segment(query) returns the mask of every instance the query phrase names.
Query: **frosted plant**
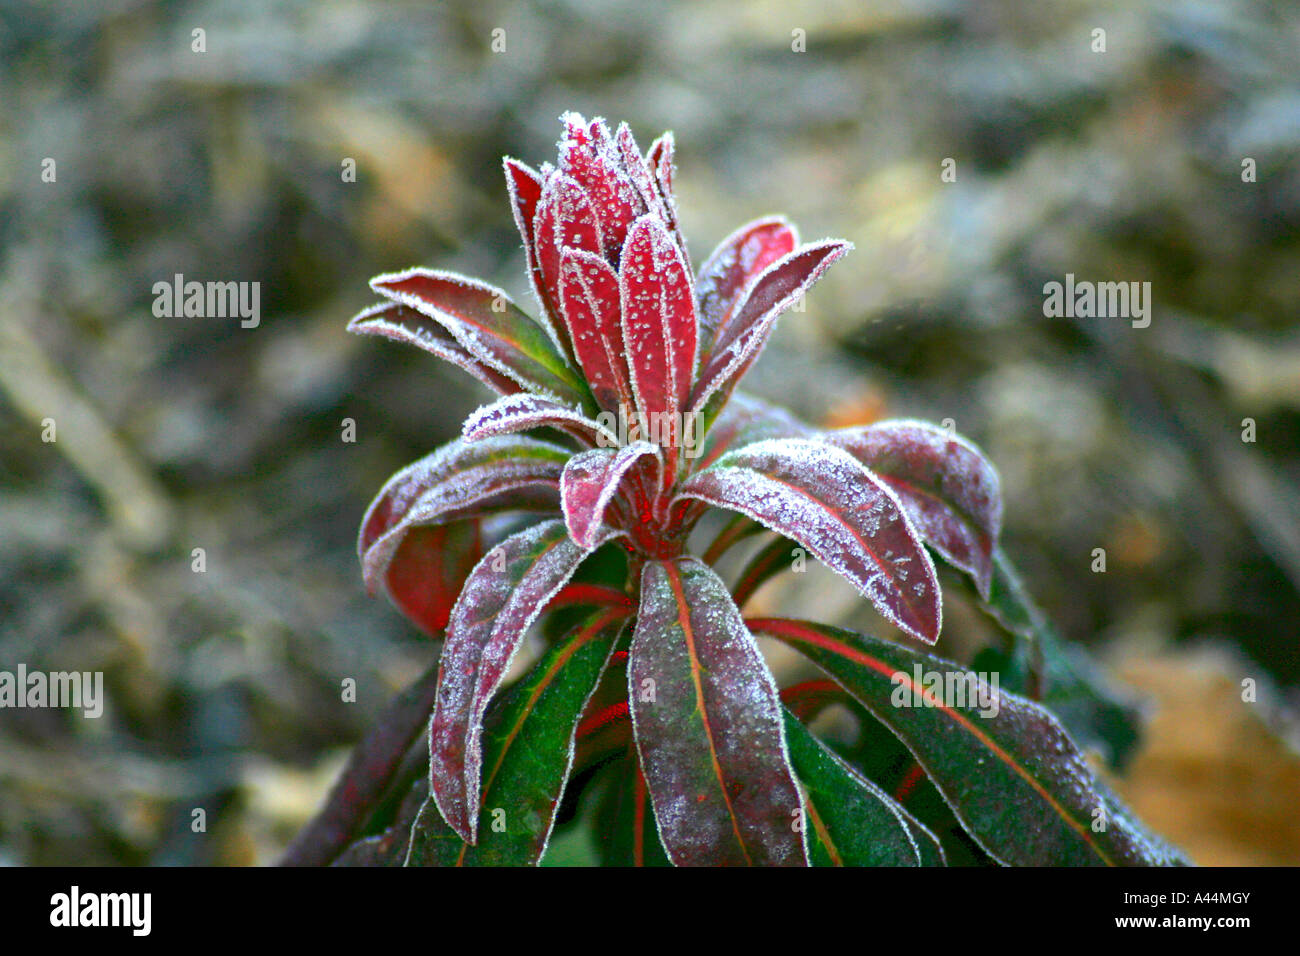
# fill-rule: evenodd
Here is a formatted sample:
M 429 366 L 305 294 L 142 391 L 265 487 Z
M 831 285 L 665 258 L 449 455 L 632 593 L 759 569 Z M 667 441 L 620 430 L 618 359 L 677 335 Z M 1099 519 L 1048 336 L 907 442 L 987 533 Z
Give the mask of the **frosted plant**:
M 557 164 L 534 169 L 506 158 L 506 181 L 539 311 L 530 317 L 497 288 L 451 273 L 418 268 L 373 279 L 382 302 L 353 319 L 351 330 L 410 343 L 460 366 L 501 396 L 469 417 L 461 438 L 395 474 L 364 515 L 359 544 L 365 581 L 445 645 L 427 706 L 430 774 L 388 831 L 352 845 L 346 859 L 430 864 L 535 863 L 546 850 L 566 788 L 579 776 L 604 788 L 593 826 L 605 862 L 686 864 L 943 863 L 958 829 L 990 860 L 1007 863 L 1144 863 L 1172 861 L 1176 855 L 1144 832 L 1091 774 L 1058 720 L 1037 702 L 1001 689 L 994 713 L 908 685 L 929 706 L 902 708 L 890 702 L 907 675 L 965 670 L 902 643 L 804 621 L 744 618 L 739 607 L 801 547 L 844 577 L 903 635 L 932 645 L 941 633 L 941 592 L 932 552 L 967 578 L 974 600 L 1016 635 L 1028 611 L 997 547 L 1002 509 L 996 472 L 976 446 L 925 422 L 898 420 L 826 433 L 736 390 L 781 316 L 851 247 L 840 239 L 802 244 L 793 225 L 777 216 L 738 228 L 693 272 L 678 222 L 673 190 L 673 138 L 665 133 L 643 155 L 627 126 L 566 114 Z M 901 752 L 909 782 L 892 794 L 807 730 L 806 721 L 838 701 L 876 728 L 876 755 Z M 831 678 L 779 690 L 754 640 L 762 633 L 801 650 Z M 395 732 L 387 764 L 373 742 L 335 795 L 335 809 L 378 787 L 365 773 L 391 773 L 405 738 Z M 732 545 L 759 533 L 775 533 L 730 586 L 711 567 Z M 547 648 L 534 668 L 502 694 L 503 681 L 528 631 L 540 620 Z M 691 532 L 712 508 L 734 513 L 697 557 L 686 549 Z M 923 812 L 903 807 L 920 774 L 941 798 Z M 418 693 L 406 713 L 425 726 Z

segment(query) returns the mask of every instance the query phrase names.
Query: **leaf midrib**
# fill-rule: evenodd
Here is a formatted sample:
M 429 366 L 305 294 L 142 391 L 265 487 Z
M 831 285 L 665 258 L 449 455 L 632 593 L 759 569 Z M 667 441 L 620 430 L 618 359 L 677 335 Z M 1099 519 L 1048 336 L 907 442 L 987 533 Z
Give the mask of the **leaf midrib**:
M 717 754 L 717 750 L 705 703 L 694 638 L 694 632 L 678 569 L 673 564 L 664 564 L 677 605 L 678 623 L 682 628 L 691 665 L 691 675 L 696 697 L 696 704 L 708 745 L 710 758 L 728 814 L 734 835 L 748 865 L 752 865 L 752 858 L 739 829 L 735 811 L 726 784 L 726 780 Z
M 1082 837 L 1085 843 L 1109 867 L 1115 863 L 1092 840 L 1086 828 L 1073 817 L 1020 762 L 970 722 L 968 718 L 949 707 L 941 700 L 923 688 L 918 688 L 903 672 L 903 677 L 910 689 L 921 694 L 931 708 L 937 709 L 962 727 L 1034 789 L 1062 820 Z M 772 628 L 781 622 L 769 619 L 753 624 L 758 628 L 829 651 L 868 668 L 892 680 L 899 671 L 878 658 L 843 643 L 796 626 L 788 632 Z

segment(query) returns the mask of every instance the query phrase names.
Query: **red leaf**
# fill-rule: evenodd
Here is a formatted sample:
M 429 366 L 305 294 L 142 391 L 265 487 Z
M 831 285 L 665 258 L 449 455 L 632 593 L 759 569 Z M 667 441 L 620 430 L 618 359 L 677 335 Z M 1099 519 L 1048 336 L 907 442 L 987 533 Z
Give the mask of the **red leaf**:
M 556 594 L 547 607 L 547 611 L 561 607 L 576 606 L 617 607 L 631 613 L 633 606 L 626 592 L 612 586 L 590 583 L 577 582 L 568 584 Z
M 411 528 L 395 551 L 384 577 L 386 588 L 392 600 L 407 617 L 432 636 L 441 635 L 467 575 L 481 556 L 479 525 L 477 519 L 432 526 Z
M 772 217 L 753 221 L 741 227 L 721 242 L 701 268 L 697 282 L 696 291 L 700 315 L 702 360 L 706 361 L 716 337 L 730 322 L 748 284 L 779 258 L 792 253 L 799 241 L 795 228 L 782 217 Z
M 896 495 L 848 453 L 816 441 L 797 439 L 772 439 L 751 444 L 722 456 L 713 466 L 692 476 L 681 488 L 681 495 L 737 511 L 802 544 L 827 565 L 850 580 L 886 618 L 910 634 L 933 645 L 940 631 L 942 606 L 934 566 Z
M 588 552 L 571 541 L 561 520 L 546 521 L 510 537 L 487 553 L 470 574 L 460 597 L 452 611 L 441 661 L 436 704 L 430 725 L 431 795 L 447 823 L 469 844 L 476 843 L 482 763 L 482 718 L 534 619 L 573 574 Z
M 680 247 L 687 270 L 691 271 L 687 247 L 680 229 L 673 186 L 675 147 L 675 140 L 671 131 L 667 131 L 651 144 L 646 156 L 646 162 L 651 173 L 655 189 L 660 199 L 660 215 L 664 222 L 672 231 Z
M 519 394 L 505 397 L 478 409 L 468 417 L 462 428 L 462 435 L 468 441 L 477 441 L 494 436 L 517 433 L 539 427 L 552 427 L 570 434 L 591 445 L 601 444 L 618 445 L 617 437 L 595 421 L 577 411 L 531 394 Z
M 387 482 L 363 518 L 358 545 L 365 582 L 372 594 L 377 588 L 404 537 L 414 526 L 439 524 L 504 508 L 528 510 L 555 505 L 562 468 L 572 452 L 559 446 L 527 438 L 511 436 L 475 442 L 455 441 L 398 472 Z
M 602 258 L 587 252 L 567 249 L 562 253 L 560 289 L 564 318 L 576 359 L 583 370 L 598 405 L 604 410 L 625 415 L 632 411 L 633 401 L 625 348 L 618 275 Z
M 691 409 L 702 409 L 716 391 L 720 397 L 714 401 L 724 401 L 731 390 L 760 353 L 780 315 L 800 301 L 807 291 L 853 245 L 841 240 L 823 240 L 802 247 L 770 264 L 759 276 L 751 281 L 733 311 L 733 318 L 720 330 L 709 355 L 702 365 L 691 400 Z
M 557 306 L 563 306 L 559 301 L 561 254 L 564 248 L 579 249 L 602 257 L 603 246 L 596 214 L 586 193 L 576 181 L 558 171 L 550 171 L 546 175 L 542 197 L 538 204 L 534 227 L 537 258 L 544 288 L 556 299 Z
M 370 283 L 376 292 L 422 313 L 443 325 L 474 358 L 536 393 L 576 406 L 583 404 L 587 391 L 543 328 L 516 307 L 504 292 L 482 282 L 455 274 L 417 268 L 402 272 L 377 276 Z
M 520 392 L 522 388 L 519 383 L 474 357 L 439 323 L 425 315 L 398 303 L 389 301 L 380 303 L 361 312 L 350 321 L 347 327 L 348 331 L 364 335 L 376 335 L 416 346 L 463 369 L 500 394 L 509 395 Z
M 671 212 L 674 205 L 673 189 L 672 182 L 674 169 L 675 140 L 672 131 L 667 131 L 652 142 L 647 152 L 646 162 L 651 172 L 656 190 L 665 206 Z
M 503 161 L 514 220 L 522 239 L 531 286 L 542 310 L 540 318 L 544 327 L 560 351 L 567 354 L 567 346 L 557 332 L 561 323 L 559 303 L 552 300 L 550 293 L 543 282 L 537 258 L 534 228 L 537 206 L 541 198 L 542 184 L 540 175 L 524 163 L 506 156 Z
M 631 130 L 626 123 L 620 123 L 615 136 L 616 145 L 624 170 L 639 194 L 642 203 L 646 211 L 666 219 L 666 211 L 652 172 L 646 161 L 642 156 Z
M 922 421 L 899 420 L 823 433 L 822 440 L 848 451 L 894 490 L 925 540 L 950 562 L 973 576 L 982 597 L 987 599 L 993 573 L 993 550 L 1001 528 L 1002 504 L 997 473 L 982 452 L 966 440 Z
M 628 472 L 642 456 L 659 456 L 658 447 L 646 441 L 637 441 L 621 448 L 597 448 L 575 455 L 565 467 L 561 480 L 562 508 L 570 535 L 579 545 L 592 549 L 604 531 L 603 522 L 606 510 Z
M 595 119 L 589 126 L 579 114 L 567 113 L 562 119 L 566 126 L 566 137 L 559 142 L 560 170 L 579 184 L 586 193 L 599 226 L 601 250 L 607 259 L 613 259 L 620 253 L 629 227 L 633 220 L 645 211 L 630 179 L 623 173 L 608 130 L 603 120 Z
M 719 577 L 697 559 L 686 557 L 671 562 L 648 562 L 642 576 L 642 599 L 628 662 L 629 694 L 637 745 L 663 843 L 676 865 L 807 865 L 807 849 L 801 827 L 803 803 L 787 759 L 782 716 L 775 685 L 754 641 Z
M 652 430 L 654 420 L 666 414 L 674 434 L 691 385 L 696 360 L 697 326 L 691 279 L 679 249 L 661 221 L 647 215 L 637 220 L 629 231 L 620 269 L 622 312 L 627 360 L 638 410 Z M 651 433 L 664 434 L 663 428 Z

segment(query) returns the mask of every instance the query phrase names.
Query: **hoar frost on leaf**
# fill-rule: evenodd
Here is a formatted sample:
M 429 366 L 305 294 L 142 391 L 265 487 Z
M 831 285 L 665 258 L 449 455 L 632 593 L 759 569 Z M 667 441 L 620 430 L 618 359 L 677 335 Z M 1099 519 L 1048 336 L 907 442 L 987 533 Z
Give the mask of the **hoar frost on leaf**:
M 848 453 L 809 439 L 768 439 L 731 451 L 684 483 L 680 494 L 739 512 L 802 544 L 827 565 L 850 580 L 886 618 L 910 634 L 933 644 L 941 627 L 941 604 L 934 566 L 895 494 Z
M 436 703 L 430 727 L 431 791 L 437 805 L 449 825 L 468 843 L 475 843 L 480 791 L 482 717 L 531 625 L 550 599 L 566 584 L 588 552 L 571 541 L 562 522 L 553 520 L 538 524 L 509 538 L 487 553 L 470 574 L 460 599 L 453 608 L 441 661 Z
M 635 735 L 661 836 L 672 860 L 679 865 L 722 864 L 806 865 L 807 853 L 803 832 L 792 825 L 804 808 L 788 762 L 778 694 L 772 678 L 722 581 L 705 564 L 689 557 L 674 561 L 647 563 L 642 578 L 642 599 L 629 660 L 628 676 Z

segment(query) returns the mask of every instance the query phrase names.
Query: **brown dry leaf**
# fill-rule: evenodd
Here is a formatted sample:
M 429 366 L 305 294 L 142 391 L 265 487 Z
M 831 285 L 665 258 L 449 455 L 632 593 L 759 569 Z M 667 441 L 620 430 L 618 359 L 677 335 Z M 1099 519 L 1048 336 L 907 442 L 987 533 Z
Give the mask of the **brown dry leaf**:
M 1216 650 L 1183 650 L 1126 658 L 1116 666 L 1117 678 L 1142 692 L 1153 707 L 1140 748 L 1128 772 L 1112 784 L 1141 819 L 1188 853 L 1197 864 L 1208 866 L 1272 866 L 1300 864 L 1300 756 L 1274 728 L 1276 708 L 1261 685 L 1258 703 L 1243 702 L 1241 679 L 1252 676 L 1249 667 Z

